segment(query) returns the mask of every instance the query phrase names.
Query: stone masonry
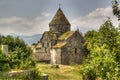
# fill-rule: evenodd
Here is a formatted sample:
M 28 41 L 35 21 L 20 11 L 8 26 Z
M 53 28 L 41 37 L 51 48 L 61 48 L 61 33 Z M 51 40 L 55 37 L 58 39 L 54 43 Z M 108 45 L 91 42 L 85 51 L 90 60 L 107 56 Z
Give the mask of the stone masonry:
M 83 60 L 83 58 L 87 55 L 87 51 L 85 47 L 83 46 L 84 42 L 84 37 L 83 37 L 81 32 L 79 30 L 73 31 L 71 31 L 71 26 L 69 22 L 62 11 L 61 8 L 59 8 L 55 15 L 49 24 L 49 31 L 45 31 L 43 34 L 42 38 L 40 40 L 37 44 L 33 49 L 34 49 L 34 58 L 38 61 L 47 61 L 51 63 L 52 64 L 70 64 L 75 63 L 80 64 Z

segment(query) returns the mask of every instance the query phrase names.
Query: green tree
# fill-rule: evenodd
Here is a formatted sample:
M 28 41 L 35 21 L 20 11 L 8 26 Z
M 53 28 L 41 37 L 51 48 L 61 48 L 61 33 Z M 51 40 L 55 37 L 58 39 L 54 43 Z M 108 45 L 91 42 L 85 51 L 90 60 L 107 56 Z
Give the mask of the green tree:
M 119 5 L 117 0 L 113 0 L 112 2 L 113 14 L 118 17 L 118 20 L 120 20 L 120 10 Z
M 9 35 L 3 38 L 2 36 L 2 44 L 5 45 L 7 44 L 9 49 L 7 49 L 11 52 L 14 51 L 15 47 L 15 42 L 14 44 L 15 40 L 12 36 Z
M 96 80 L 98 78 L 104 80 L 119 80 L 120 78 L 119 76 L 120 72 L 119 73 L 120 67 L 119 68 L 120 64 L 120 49 L 119 51 L 120 47 L 120 34 L 118 28 L 115 28 L 112 24 L 109 18 L 103 25 L 101 25 L 100 29 L 97 31 L 89 31 L 85 34 L 85 38 L 86 40 L 85 44 L 90 53 L 87 57 L 87 58 L 82 66 L 82 72 L 83 76 L 84 76 L 91 80 Z
M 26 49 L 26 51 L 24 51 L 25 49 L 18 47 L 17 46 L 16 50 L 11 53 L 9 58 L 10 60 L 11 65 L 10 63 L 11 68 L 16 69 L 27 69 L 32 67 L 35 66 L 35 62 L 33 61 L 30 53 L 31 53 L 31 50 L 30 49 Z
M 36 65 L 35 64 L 35 63 L 32 59 L 32 55 L 31 57 L 32 53 L 32 50 L 29 48 L 27 46 L 23 40 L 18 37 L 13 37 L 9 35 L 5 37 L 4 36 L 0 36 L 0 40 L 1 44 L 6 45 L 8 45 L 9 51 L 9 56 L 7 57 L 8 59 L 8 63 L 9 61 L 10 68 L 15 69 L 25 69 L 30 68 Z

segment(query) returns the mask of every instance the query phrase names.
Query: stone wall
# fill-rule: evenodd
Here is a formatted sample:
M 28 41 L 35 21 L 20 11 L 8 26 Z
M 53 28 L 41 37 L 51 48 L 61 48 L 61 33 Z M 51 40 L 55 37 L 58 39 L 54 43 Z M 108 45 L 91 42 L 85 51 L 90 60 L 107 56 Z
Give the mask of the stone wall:
M 84 42 L 84 40 L 82 36 L 76 31 L 67 41 L 67 45 L 63 47 L 62 47 L 61 51 L 62 55 L 62 64 L 66 64 L 79 63 L 77 64 L 81 63 L 84 58 L 85 55 L 87 55 L 87 49 L 83 46 Z
M 46 53 L 33 53 L 33 58 L 35 61 L 44 62 L 42 61 L 49 62 L 50 62 L 50 54 Z
M 56 31 L 61 33 L 61 34 L 66 32 L 69 31 L 70 31 L 70 25 L 56 25 L 54 26 L 48 26 L 50 27 L 50 31 L 54 31 L 52 32 Z
M 43 35 L 41 40 L 40 41 L 41 45 L 42 43 L 42 47 L 39 49 L 35 51 L 38 51 L 32 54 L 34 54 L 34 58 L 38 61 L 49 61 L 50 63 L 50 51 L 52 45 L 53 45 L 52 41 L 53 42 L 55 41 L 51 39 L 51 35 L 50 37 L 48 33 L 50 32 L 45 32 Z
M 32 70 L 26 70 L 22 71 L 18 71 L 4 72 L 0 73 L 0 80 L 34 80 L 34 71 Z

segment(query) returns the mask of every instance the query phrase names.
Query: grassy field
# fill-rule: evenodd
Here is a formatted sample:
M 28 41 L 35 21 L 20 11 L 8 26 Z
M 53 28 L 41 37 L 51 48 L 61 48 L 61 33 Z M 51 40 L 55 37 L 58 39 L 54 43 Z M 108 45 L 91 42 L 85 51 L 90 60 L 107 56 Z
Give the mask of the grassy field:
M 77 65 L 69 65 L 71 66 L 65 65 L 59 65 L 59 68 L 53 68 L 52 65 L 49 64 L 37 63 L 37 66 L 38 70 L 42 73 L 40 74 L 44 74 L 44 73 L 49 75 L 49 80 L 82 80 L 82 77 L 80 73 L 79 72 L 79 66 Z

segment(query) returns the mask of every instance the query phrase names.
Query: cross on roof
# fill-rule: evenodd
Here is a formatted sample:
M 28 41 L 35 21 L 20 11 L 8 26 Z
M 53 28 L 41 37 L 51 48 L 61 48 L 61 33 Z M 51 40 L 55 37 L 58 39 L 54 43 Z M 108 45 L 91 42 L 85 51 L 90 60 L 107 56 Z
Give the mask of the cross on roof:
M 59 4 L 59 9 L 61 6 L 61 4 Z

